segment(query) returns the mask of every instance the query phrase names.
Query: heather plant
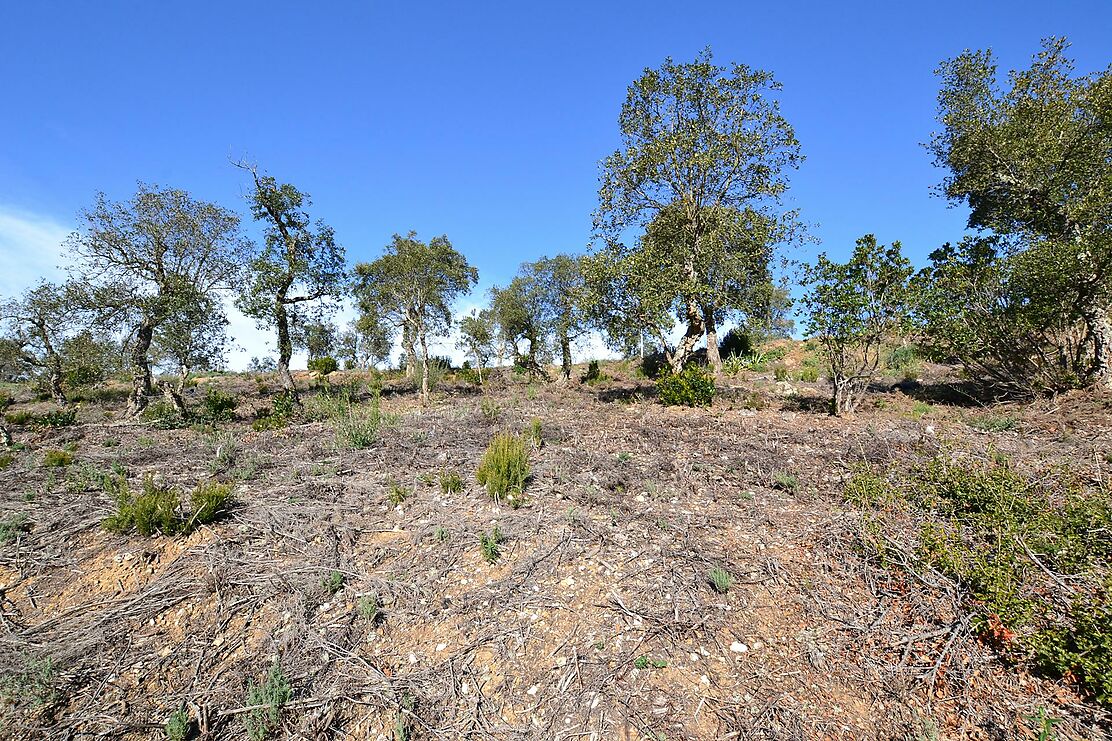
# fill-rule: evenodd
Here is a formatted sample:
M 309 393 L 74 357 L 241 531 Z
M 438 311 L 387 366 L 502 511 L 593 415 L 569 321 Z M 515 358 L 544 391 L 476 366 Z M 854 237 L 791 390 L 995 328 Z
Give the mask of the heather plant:
M 489 495 L 498 502 L 504 500 L 513 508 L 519 507 L 524 501 L 524 488 L 529 476 L 528 447 L 523 437 L 510 434 L 499 434 L 490 443 L 480 463 L 476 476 L 479 483 L 486 488 Z

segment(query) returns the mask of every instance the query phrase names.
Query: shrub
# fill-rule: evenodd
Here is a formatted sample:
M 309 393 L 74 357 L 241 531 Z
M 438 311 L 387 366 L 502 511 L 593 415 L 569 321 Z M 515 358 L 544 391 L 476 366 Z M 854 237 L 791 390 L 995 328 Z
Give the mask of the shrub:
M 188 712 L 183 706 L 173 712 L 168 718 L 164 726 L 164 731 L 168 741 L 185 741 L 192 736 L 194 729 Z
M 145 537 L 158 533 L 171 536 L 182 531 L 184 523 L 180 513 L 180 501 L 178 495 L 170 488 L 156 483 L 153 474 L 147 473 L 144 478 L 142 491 L 136 496 L 132 493 L 124 477 L 117 477 L 106 482 L 105 489 L 115 496 L 117 513 L 103 520 L 102 526 L 111 532 L 124 533 L 134 530 Z
M 341 415 L 333 420 L 333 427 L 340 442 L 348 447 L 356 449 L 365 449 L 374 444 L 378 438 L 380 430 L 384 425 L 394 424 L 394 417 L 381 413 L 379 396 L 375 393 L 366 407 L 358 407 L 349 403 L 344 407 Z
M 360 616 L 373 624 L 378 619 L 380 610 L 378 597 L 375 595 L 360 596 L 357 602 L 357 610 Z
M 773 367 L 774 373 L 774 377 L 776 381 L 785 381 L 789 380 L 790 375 L 787 367 L 779 364 Z
M 237 397 L 210 385 L 202 399 L 198 416 L 202 419 L 213 424 L 232 420 L 234 416 L 234 411 L 238 403 Z
M 501 554 L 500 545 L 504 540 L 504 536 L 496 524 L 490 534 L 483 532 L 480 536 L 480 552 L 483 558 L 488 564 L 492 564 L 497 561 Z
M 540 448 L 542 441 L 542 421 L 538 418 L 533 418 L 524 433 L 527 439 L 534 448 Z
M 983 431 L 994 432 L 1012 431 L 1017 427 L 1017 423 L 1014 417 L 1008 416 L 1004 416 L 986 415 L 981 417 L 971 418 L 967 420 L 967 424 L 972 427 Z
M 797 477 L 791 474 L 783 472 L 776 472 L 773 476 L 772 484 L 774 488 L 794 494 L 797 490 L 799 485 Z
M 591 386 L 595 385 L 604 381 L 609 380 L 609 377 L 601 371 L 599 361 L 595 360 L 591 360 L 585 373 L 580 379 L 581 383 Z
M 499 502 L 504 498 L 514 509 L 524 502 L 523 492 L 529 473 L 528 453 L 526 443 L 522 437 L 510 434 L 499 434 L 490 443 L 481 461 L 476 474 L 479 484 L 484 486 L 491 497 Z
M 387 498 L 390 504 L 394 506 L 398 506 L 408 499 L 413 494 L 411 490 L 396 483 L 392 483 Z
M 859 465 L 852 469 L 851 476 L 844 486 L 843 495 L 848 502 L 856 506 L 873 508 L 895 502 L 899 497 L 898 493 L 889 483 L 886 479 L 878 475 L 867 465 Z
M 344 575 L 339 571 L 333 570 L 328 576 L 322 579 L 321 585 L 326 594 L 331 596 L 336 594 L 343 588 L 345 581 Z
M 26 513 L 14 512 L 9 514 L 0 520 L 0 546 L 4 546 L 13 542 L 22 534 L 30 530 L 30 521 Z
M 708 580 L 715 591 L 721 594 L 726 594 L 733 585 L 734 580 L 731 574 L 722 568 L 716 567 L 711 570 L 708 574 Z
M 817 366 L 804 364 L 804 365 L 799 372 L 799 380 L 803 382 L 817 382 L 819 378 L 819 371 Z
M 164 399 L 157 399 L 144 408 L 140 418 L 156 429 L 179 429 L 187 426 L 188 422 L 180 413 L 171 402 Z
M 445 472 L 440 475 L 439 483 L 442 492 L 444 495 L 458 493 L 463 490 L 463 481 L 459 474 L 455 472 Z
M 310 358 L 307 362 L 307 366 L 308 370 L 313 371 L 323 376 L 329 375 L 339 369 L 338 361 L 332 357 L 324 356 L 326 357 Z
M 74 459 L 72 452 L 61 450 L 48 450 L 44 455 L 42 465 L 46 467 L 65 467 L 70 465 Z
M 695 365 L 690 365 L 678 374 L 670 374 L 665 376 L 657 381 L 657 387 L 660 400 L 664 405 L 678 405 L 694 407 L 711 406 L 715 392 L 715 387 L 713 379 L 705 368 Z
M 23 426 L 48 427 L 53 428 L 71 426 L 76 422 L 77 409 L 72 408 L 65 408 L 54 409 L 38 414 L 29 411 L 11 412 L 5 415 L 5 420 L 11 424 Z
M 188 529 L 197 524 L 207 524 L 216 520 L 229 509 L 234 500 L 232 493 L 234 486 L 230 483 L 222 483 L 214 481 L 199 483 L 190 495 L 191 513 Z
M 0 471 L 5 469 L 14 462 L 15 458 L 14 454 L 5 452 L 6 453 L 0 453 Z
M 274 662 L 262 684 L 249 683 L 246 705 L 252 708 L 245 716 L 246 731 L 250 741 L 263 741 L 278 729 L 282 711 L 292 694 L 290 685 L 283 673 L 279 662 Z

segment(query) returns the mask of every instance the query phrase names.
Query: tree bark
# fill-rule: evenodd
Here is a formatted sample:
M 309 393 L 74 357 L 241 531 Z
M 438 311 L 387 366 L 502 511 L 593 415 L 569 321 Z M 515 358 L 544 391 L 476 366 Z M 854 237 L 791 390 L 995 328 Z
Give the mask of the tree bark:
M 403 348 L 406 355 L 406 366 L 405 371 L 407 379 L 412 379 L 416 377 L 417 363 L 417 357 L 414 340 L 414 334 L 408 322 L 403 327 L 402 340 Z
M 1104 307 L 1095 302 L 1084 309 L 1084 318 L 1092 338 L 1094 346 L 1092 368 L 1092 381 L 1097 387 L 1112 391 L 1112 316 L 1108 307 Z
M 150 365 L 148 358 L 148 352 L 152 341 L 155 324 L 148 319 L 143 321 L 137 329 L 135 339 L 132 348 L 131 357 L 133 369 L 133 384 L 127 411 L 127 415 L 134 418 L 140 415 L 147 406 L 149 396 L 153 390 Z
M 429 360 L 426 337 L 424 330 L 418 330 L 418 338 L 421 349 L 422 372 L 421 375 L 421 396 L 423 401 L 427 401 L 430 395 L 429 382 Z
M 183 418 L 188 414 L 182 396 L 169 381 L 163 381 L 161 384 L 162 391 L 167 400 L 173 405 L 175 409 Z
M 570 340 L 566 334 L 560 338 L 562 364 L 561 366 L 563 378 L 570 382 L 572 361 L 570 345 Z
M 281 298 L 276 301 L 275 317 L 278 335 L 278 356 L 277 369 L 283 389 L 291 398 L 295 404 L 299 403 L 299 398 L 294 380 L 290 371 L 290 362 L 292 357 L 293 347 L 289 327 L 289 318 L 285 304 Z
M 4 421 L 0 419 L 0 445 L 2 445 L 6 448 L 11 448 L 13 445 L 13 440 L 11 434 Z
M 704 333 L 704 326 L 701 311 L 693 299 L 688 299 L 686 312 L 687 328 L 684 336 L 676 348 L 670 361 L 672 373 L 678 373 L 682 372 L 684 365 L 694 350 L 695 346 Z
M 717 329 L 713 307 L 704 310 L 704 320 L 707 343 L 707 359 L 716 377 L 721 376 L 722 370 L 722 362 L 719 351 Z
M 61 365 L 60 358 L 55 355 L 50 360 L 49 380 L 51 396 L 57 404 L 63 407 L 68 406 L 68 400 L 64 392 L 62 384 L 63 375 Z

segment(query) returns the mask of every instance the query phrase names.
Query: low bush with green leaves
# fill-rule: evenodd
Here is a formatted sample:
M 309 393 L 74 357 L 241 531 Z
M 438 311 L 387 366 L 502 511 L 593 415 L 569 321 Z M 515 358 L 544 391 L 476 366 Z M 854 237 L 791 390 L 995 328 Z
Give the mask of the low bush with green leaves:
M 141 420 L 149 424 L 152 428 L 166 430 L 183 428 L 188 426 L 189 422 L 170 401 L 160 398 L 149 403 L 140 416 Z
M 352 449 L 366 449 L 377 441 L 382 427 L 395 424 L 396 418 L 381 411 L 379 394 L 372 395 L 368 404 L 360 406 L 348 402 L 342 410 L 340 415 L 332 420 L 332 425 L 341 444 Z
M 5 419 L 9 424 L 45 428 L 52 428 L 72 426 L 76 421 L 77 410 L 73 407 L 53 409 L 44 412 L 36 413 L 28 411 L 10 412 L 5 415 Z
M 1066 478 L 1054 486 L 1022 476 L 1003 457 L 997 456 L 985 464 L 965 459 L 934 458 L 917 470 L 914 477 L 895 485 L 869 469 L 860 467 L 846 485 L 846 499 L 862 506 L 879 507 L 905 497 L 925 511 L 912 564 L 928 568 L 952 580 L 973 615 L 975 624 L 1013 659 L 1025 659 L 1040 670 L 1053 675 L 1072 677 L 1101 703 L 1112 704 L 1112 542 L 1112 503 L 1104 492 L 1087 490 Z M 1071 581 L 1069 589 L 1061 587 L 1063 576 Z
M 16 541 L 23 534 L 30 531 L 30 519 L 25 513 L 19 512 L 11 512 L 0 519 L 0 546 L 4 546 Z
M 141 492 L 132 492 L 125 476 L 118 474 L 107 478 L 104 483 L 105 491 L 115 500 L 116 512 L 101 523 L 105 530 L 118 533 L 136 532 L 144 536 L 189 534 L 198 525 L 214 522 L 229 509 L 233 502 L 232 485 L 212 481 L 199 484 L 190 495 L 190 510 L 183 508 L 180 495 L 174 488 L 157 482 L 153 474 L 148 473 L 144 476 Z
M 710 570 L 708 574 L 708 581 L 714 590 L 721 594 L 726 594 L 734 584 L 734 578 L 727 570 L 717 567 Z
M 499 434 L 490 443 L 475 474 L 479 484 L 485 487 L 489 495 L 496 501 L 504 501 L 515 508 L 524 503 L 524 489 L 529 476 L 528 447 L 522 436 L 507 434 Z
M 72 452 L 64 450 L 49 450 L 44 453 L 42 465 L 46 467 L 59 468 L 68 466 L 72 464 L 74 460 L 74 456 Z
M 462 491 L 464 486 L 464 482 L 458 473 L 454 472 L 443 472 L 440 476 L 439 481 L 441 492 L 446 495 L 458 493 Z
M 194 730 L 193 723 L 188 712 L 184 707 L 180 707 L 172 713 L 167 719 L 164 725 L 164 732 L 168 741 L 185 741 L 193 736 Z
M 245 705 L 251 709 L 243 716 L 249 741 L 264 741 L 278 731 L 283 710 L 292 695 L 292 689 L 282 670 L 280 662 L 274 662 L 262 683 L 250 682 Z
M 338 370 L 339 365 L 336 359 L 328 356 L 311 358 L 307 362 L 307 369 L 323 376 L 326 376 Z
M 676 405 L 694 407 L 705 407 L 711 405 L 715 394 L 715 388 L 714 379 L 705 368 L 692 364 L 679 373 L 666 375 L 657 381 L 658 396 L 663 404 L 670 406 Z
M 202 398 L 196 416 L 202 420 L 211 424 L 230 421 L 235 417 L 234 413 L 239 401 L 235 395 L 222 391 L 214 386 L 209 386 L 205 394 Z

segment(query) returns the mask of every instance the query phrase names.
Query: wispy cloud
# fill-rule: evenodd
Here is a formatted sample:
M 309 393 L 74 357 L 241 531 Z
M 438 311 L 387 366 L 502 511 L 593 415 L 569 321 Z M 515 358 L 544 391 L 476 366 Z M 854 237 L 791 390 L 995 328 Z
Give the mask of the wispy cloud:
M 17 295 L 43 278 L 54 279 L 62 277 L 62 244 L 72 230 L 70 226 L 40 215 L 33 214 L 0 204 L 0 272 L 0 295 L 7 297 Z

